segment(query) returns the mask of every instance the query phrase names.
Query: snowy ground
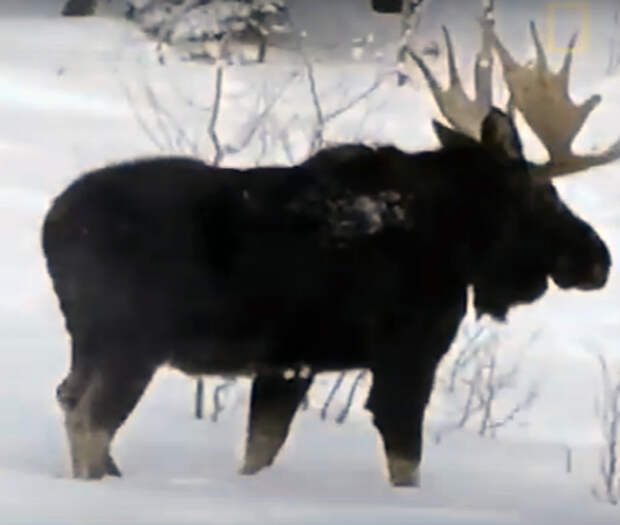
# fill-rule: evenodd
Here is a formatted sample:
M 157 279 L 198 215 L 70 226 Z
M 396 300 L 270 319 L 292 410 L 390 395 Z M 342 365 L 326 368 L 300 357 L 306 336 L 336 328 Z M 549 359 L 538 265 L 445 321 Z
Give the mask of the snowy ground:
M 618 509 L 595 500 L 590 491 L 598 482 L 598 449 L 602 440 L 593 405 L 600 383 L 596 361 L 588 351 L 597 350 L 619 360 L 620 292 L 616 266 L 605 290 L 591 294 L 552 290 L 537 304 L 514 310 L 506 326 L 497 327 L 506 361 L 514 357 L 536 328 L 542 334 L 526 352 L 520 381 L 538 380 L 541 395 L 524 419 L 492 440 L 478 438 L 474 432 L 454 432 L 436 445 L 431 436 L 454 414 L 439 392 L 434 396 L 429 410 L 421 489 L 392 489 L 387 484 L 376 434 L 362 405 L 367 381 L 357 394 L 350 417 L 344 425 L 320 421 L 319 410 L 335 377 L 323 376 L 312 389 L 310 409 L 298 414 L 293 433 L 273 468 L 250 479 L 236 474 L 242 452 L 249 383 L 243 380 L 229 393 L 219 422 L 192 420 L 193 383 L 176 372 L 160 371 L 133 416 L 119 434 L 113 450 L 125 477 L 85 483 L 68 478 L 66 442 L 52 391 L 68 369 L 68 343 L 39 248 L 39 227 L 51 199 L 82 170 L 139 155 L 159 153 L 136 117 L 147 119 L 149 129 L 157 129 L 157 120 L 150 114 L 143 86 L 152 86 L 167 106 L 181 113 L 187 129 L 200 135 L 206 115 L 179 101 L 192 96 L 199 106 L 211 103 L 213 74 L 208 68 L 174 63 L 165 69 L 157 65 L 140 33 L 114 19 L 64 20 L 52 17 L 51 0 L 39 11 L 34 1 L 7 2 L 7 16 L 0 17 L 0 153 L 3 170 L 0 182 L 0 238 L 5 251 L 0 261 L 0 338 L 0 521 L 9 524 L 325 523 L 490 523 L 618 523 Z M 304 78 L 289 81 L 291 73 L 304 71 L 281 65 L 227 70 L 220 130 L 223 141 L 235 145 L 243 141 L 254 106 L 280 96 L 265 137 L 289 130 L 294 158 L 302 158 L 313 115 Z M 436 113 L 426 94 L 408 87 L 397 89 L 389 81 L 354 110 L 328 124 L 327 139 L 393 142 L 409 150 L 434 146 L 429 121 Z M 608 33 L 594 31 L 590 52 L 576 58 L 574 94 L 577 99 L 598 90 L 605 98 L 577 143 L 582 152 L 617 139 L 615 120 L 620 114 L 620 78 L 603 76 Z M 616 257 L 620 250 L 620 189 L 616 164 L 557 184 L 568 204 L 597 228 Z M 315 70 L 327 112 L 366 88 L 386 66 L 325 64 Z M 260 155 L 260 139 L 242 153 L 225 158 L 225 164 L 253 164 Z M 466 39 L 470 26 L 454 16 L 455 38 Z M 284 151 L 275 147 L 261 161 L 286 161 Z M 527 154 L 539 159 L 541 149 L 526 135 Z M 519 53 L 527 48 L 517 34 L 506 39 Z M 566 446 L 573 450 L 573 472 L 565 473 Z M 346 387 L 329 412 L 335 414 L 344 402 Z M 538 12 L 521 15 L 510 23 L 525 23 Z M 471 65 L 472 42 L 460 52 Z M 211 155 L 208 144 L 198 140 L 201 154 Z M 433 25 L 442 18 L 433 12 Z

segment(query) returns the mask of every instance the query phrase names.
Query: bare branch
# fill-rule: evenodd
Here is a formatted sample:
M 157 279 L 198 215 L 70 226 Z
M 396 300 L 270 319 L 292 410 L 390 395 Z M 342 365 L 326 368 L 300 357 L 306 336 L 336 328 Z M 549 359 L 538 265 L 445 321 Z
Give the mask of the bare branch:
M 195 405 L 195 419 L 202 419 L 203 415 L 204 395 L 204 381 L 202 377 L 199 377 L 196 382 Z
M 488 363 L 486 366 L 488 370 L 481 395 L 484 402 L 483 415 L 479 430 L 479 435 L 484 436 L 488 428 L 492 422 L 492 407 L 495 400 L 496 387 L 494 375 L 495 375 L 496 363 L 496 355 L 492 352 L 489 357 Z
M 340 387 L 345 376 L 345 372 L 340 372 L 329 393 L 324 403 L 320 413 L 321 420 L 325 420 L 327 416 L 327 412 L 332 401 L 336 393 Z
M 213 144 L 215 151 L 214 157 L 211 163 L 215 166 L 219 165 L 223 157 L 223 151 L 216 131 L 216 127 L 219 114 L 222 91 L 223 66 L 220 62 L 216 67 L 215 78 L 215 88 L 214 99 L 212 107 L 213 107 L 208 127 L 208 134 Z
M 608 502 L 615 505 L 618 503 L 618 493 L 620 481 L 618 474 L 618 433 L 620 425 L 620 379 L 613 379 L 605 358 L 602 354 L 598 352 L 597 357 L 601 370 L 601 377 L 603 384 L 603 397 L 599 416 L 601 420 L 605 447 L 601 452 L 599 468 L 605 492 L 605 497 Z
M 367 98 L 380 87 L 380 86 L 389 74 L 378 78 L 367 88 L 342 106 L 328 114 L 324 118 L 324 124 L 336 118 L 342 114 L 348 111 Z
M 346 419 L 350 410 L 354 397 L 357 388 L 362 379 L 366 375 L 366 370 L 361 370 L 357 375 L 350 389 L 345 405 L 339 414 L 336 418 L 336 422 L 341 425 Z
M 136 120 L 139 126 L 147 137 L 155 147 L 161 151 L 165 151 L 165 145 L 161 142 L 143 117 L 141 112 L 138 110 L 137 105 L 134 99 L 128 86 L 123 85 L 124 92 L 128 101 L 133 110 L 134 117 Z
M 459 372 L 466 367 L 469 363 L 476 355 L 480 348 L 477 344 L 478 339 L 484 332 L 484 327 L 480 325 L 477 325 L 476 330 L 473 334 L 468 336 L 466 343 L 462 346 L 456 358 L 451 367 L 449 384 L 448 389 L 449 392 L 454 392 L 456 378 Z
M 510 422 L 512 422 L 519 413 L 528 409 L 529 409 L 538 396 L 538 391 L 536 387 L 532 386 L 523 400 L 515 405 L 505 416 L 498 420 L 492 422 L 490 426 L 492 429 L 496 429 L 506 425 Z
M 160 134 L 165 142 L 165 145 L 168 151 L 174 150 L 174 143 L 168 126 L 165 121 L 165 115 L 159 102 L 153 91 L 152 87 L 146 84 L 144 87 L 146 98 L 154 114 L 156 125 L 159 130 Z
M 285 127 L 281 132 L 279 136 L 280 141 L 288 162 L 291 164 L 295 164 L 295 160 L 292 149 L 288 130 Z
M 304 54 L 304 61 L 310 90 L 311 98 L 315 113 L 316 124 L 311 142 L 311 152 L 315 151 L 323 145 L 324 141 L 323 134 L 324 132 L 325 122 L 319 96 L 317 89 L 313 66 L 310 59 Z
M 464 428 L 465 424 L 468 422 L 472 415 L 482 408 L 482 403 L 480 403 L 475 407 L 474 402 L 480 395 L 479 388 L 482 370 L 479 366 L 475 368 L 474 375 L 471 380 L 465 380 L 464 382 L 468 387 L 468 392 L 466 402 L 463 409 L 462 415 L 457 424 L 457 428 Z
M 288 81 L 266 105 L 262 111 L 257 115 L 245 136 L 240 142 L 238 146 L 225 146 L 225 152 L 231 154 L 235 154 L 241 151 L 247 147 L 265 120 L 290 86 L 298 77 L 298 73 L 293 73 L 290 77 Z
M 229 388 L 234 382 L 229 380 L 225 382 L 217 385 L 214 390 L 213 395 L 213 402 L 214 410 L 211 416 L 211 422 L 217 422 L 219 415 L 225 408 L 221 400 L 221 396 L 225 390 Z
M 165 108 L 161 105 L 151 86 L 147 85 L 144 88 L 151 107 L 158 117 L 157 122 L 161 132 L 166 138 L 171 150 L 182 150 L 185 145 L 194 154 L 197 150 L 196 143 L 189 139 L 182 124 Z M 174 140 L 170 132 L 171 127 L 176 133 L 176 140 Z
M 389 72 L 378 77 L 370 86 L 359 93 L 354 97 L 329 113 L 325 113 L 321 103 L 321 99 L 318 91 L 316 79 L 313 66 L 310 60 L 305 53 L 302 53 L 304 60 L 309 86 L 310 93 L 315 115 L 315 127 L 312 134 L 310 151 L 313 152 L 319 149 L 325 145 L 325 139 L 324 135 L 326 126 L 329 122 L 337 118 L 347 112 L 366 99 L 379 88 L 386 78 L 395 73 Z
M 529 409 L 537 397 L 538 389 L 536 385 L 531 385 L 525 397 L 516 403 L 500 417 L 496 415 L 498 411 L 496 407 L 501 393 L 515 386 L 518 375 L 520 359 L 504 372 L 499 365 L 498 342 L 494 332 L 482 339 L 481 335 L 489 331 L 478 323 L 473 331 L 463 330 L 467 338 L 458 353 L 450 368 L 446 391 L 452 395 L 465 398 L 460 410 L 460 415 L 454 426 L 449 426 L 437 433 L 437 438 L 449 431 L 463 428 L 479 414 L 478 425 L 478 435 L 494 437 L 498 429 L 516 420 L 517 416 Z M 528 338 L 528 344 L 540 335 L 538 330 Z M 461 384 L 463 388 L 456 388 Z

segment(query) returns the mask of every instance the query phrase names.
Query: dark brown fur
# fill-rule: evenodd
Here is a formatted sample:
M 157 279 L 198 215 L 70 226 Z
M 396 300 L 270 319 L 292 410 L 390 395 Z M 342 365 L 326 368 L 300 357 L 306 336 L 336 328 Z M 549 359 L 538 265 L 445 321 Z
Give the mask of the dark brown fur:
M 97 170 L 80 177 L 56 199 L 43 224 L 43 245 L 49 269 L 73 345 L 71 372 L 59 388 L 59 398 L 65 408 L 76 476 L 95 477 L 118 472 L 108 452 L 109 441 L 135 405 L 154 371 L 165 362 L 189 373 L 253 374 L 254 381 L 244 473 L 253 473 L 272 462 L 287 435 L 290 422 L 315 373 L 330 370 L 366 367 L 374 373 L 368 404 L 384 443 L 393 484 L 414 484 L 421 454 L 423 417 L 438 361 L 447 351 L 466 309 L 466 289 L 473 284 L 477 311 L 503 319 L 511 305 L 533 301 L 545 292 L 549 276 L 563 287 L 595 288 L 604 285 L 611 260 L 606 247 L 590 226 L 573 215 L 561 201 L 550 182 L 535 181 L 528 172 L 515 131 L 507 144 L 497 142 L 493 124 L 510 122 L 494 109 L 485 122 L 482 145 L 444 128 L 441 150 L 409 154 L 392 147 L 373 149 L 356 144 L 322 151 L 299 166 L 288 168 L 220 169 L 189 158 L 163 158 L 130 162 Z M 282 376 L 289 369 L 298 373 L 292 380 Z

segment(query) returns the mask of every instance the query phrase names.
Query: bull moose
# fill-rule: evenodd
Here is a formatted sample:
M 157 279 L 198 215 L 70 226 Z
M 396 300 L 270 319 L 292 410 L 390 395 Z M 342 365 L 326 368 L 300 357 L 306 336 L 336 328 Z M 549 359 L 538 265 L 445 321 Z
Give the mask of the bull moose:
M 575 155 L 570 144 L 600 97 L 593 97 L 580 107 L 571 102 L 567 89 L 574 37 L 559 73 L 550 72 L 533 23 L 537 60 L 533 67 L 518 65 L 496 36 L 491 20 L 483 21 L 483 44 L 476 63 L 477 97 L 469 100 L 461 87 L 447 30 L 450 88 L 443 91 L 420 57 L 409 52 L 423 72 L 440 107 L 452 127 L 432 122 L 442 147 L 434 151 L 408 153 L 391 146 L 375 147 L 353 144 L 324 149 L 297 166 L 225 170 L 191 158 L 168 157 L 133 161 L 99 169 L 81 176 L 56 198 L 44 221 L 42 242 L 48 268 L 72 342 L 71 369 L 56 394 L 64 411 L 75 477 L 92 479 L 120 473 L 109 452 L 112 439 L 138 401 L 157 368 L 167 364 L 190 374 L 244 374 L 253 378 L 243 474 L 252 474 L 271 464 L 287 436 L 295 411 L 318 372 L 356 368 L 371 369 L 373 380 L 367 404 L 384 444 L 391 484 L 416 486 L 421 455 L 423 417 L 439 360 L 447 352 L 467 308 L 467 288 L 472 287 L 476 312 L 503 319 L 512 305 L 535 302 L 546 290 L 549 276 L 560 288 L 598 289 L 606 283 L 611 262 L 608 249 L 591 226 L 573 214 L 558 196 L 551 179 L 612 161 L 620 156 L 620 142 L 599 155 Z M 518 109 L 549 151 L 550 160 L 541 166 L 525 160 L 511 113 Z M 491 51 L 498 55 L 512 96 L 508 114 L 490 105 Z

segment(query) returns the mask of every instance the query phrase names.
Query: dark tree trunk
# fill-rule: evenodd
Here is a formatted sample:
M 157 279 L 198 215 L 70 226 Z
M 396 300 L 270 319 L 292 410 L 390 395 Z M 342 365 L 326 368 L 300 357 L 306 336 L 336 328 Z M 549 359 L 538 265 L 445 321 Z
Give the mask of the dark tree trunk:
M 67 0 L 62 11 L 62 16 L 88 16 L 93 15 L 96 9 L 97 4 L 97 0 Z

